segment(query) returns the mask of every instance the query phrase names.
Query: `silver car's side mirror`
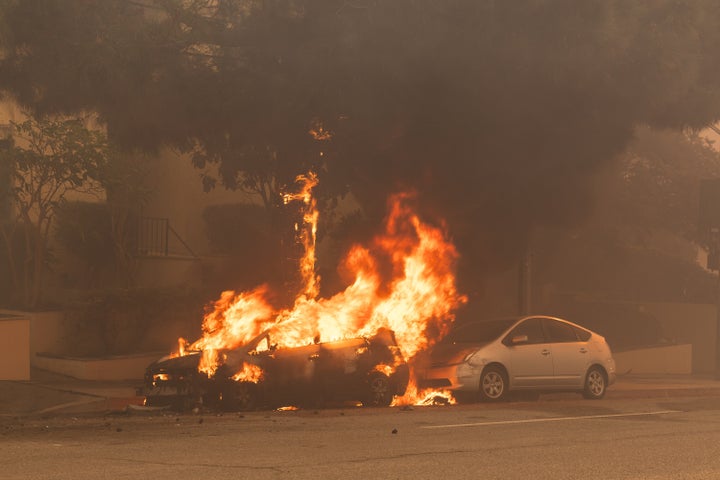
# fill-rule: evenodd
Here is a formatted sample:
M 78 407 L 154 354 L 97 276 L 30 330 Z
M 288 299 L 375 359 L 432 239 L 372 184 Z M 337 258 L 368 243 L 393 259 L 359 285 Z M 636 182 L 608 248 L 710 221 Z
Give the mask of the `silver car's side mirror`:
M 528 336 L 526 335 L 515 335 L 517 336 L 513 336 L 511 343 L 514 345 L 518 344 L 527 343 L 528 341 Z

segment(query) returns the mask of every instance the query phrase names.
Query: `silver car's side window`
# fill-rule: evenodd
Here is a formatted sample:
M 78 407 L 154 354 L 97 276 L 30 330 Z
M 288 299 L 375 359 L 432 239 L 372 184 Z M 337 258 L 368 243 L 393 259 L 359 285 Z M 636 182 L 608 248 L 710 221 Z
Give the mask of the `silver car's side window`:
M 544 322 L 546 327 L 550 342 L 557 343 L 577 342 L 578 338 L 574 329 L 569 325 L 565 323 L 549 319 L 545 319 Z
M 573 330 L 574 328 L 576 334 L 581 341 L 586 342 L 590 339 L 591 335 L 592 334 L 588 331 L 577 327 L 573 327 Z
M 492 320 L 488 321 L 473 322 L 453 328 L 443 340 L 443 343 L 483 343 L 490 342 L 498 338 L 506 329 L 512 325 L 512 320 Z
M 530 318 L 517 325 L 506 337 L 506 339 L 503 343 L 512 342 L 512 339 L 516 339 L 522 337 L 527 337 L 527 341 L 521 342 L 527 344 L 532 344 L 547 343 L 540 318 Z

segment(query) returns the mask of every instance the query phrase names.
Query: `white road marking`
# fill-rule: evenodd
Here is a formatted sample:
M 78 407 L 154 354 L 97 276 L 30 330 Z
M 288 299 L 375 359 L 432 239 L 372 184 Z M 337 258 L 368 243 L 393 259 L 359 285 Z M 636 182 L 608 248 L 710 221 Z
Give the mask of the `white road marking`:
M 53 406 L 32 412 L 31 415 L 40 415 L 50 413 L 64 408 L 87 405 L 93 403 L 105 402 L 106 400 L 103 398 L 94 396 L 90 398 L 86 398 L 65 403 L 58 405 Z
M 660 411 L 645 412 L 610 414 L 563 417 L 537 418 L 533 419 L 513 420 L 472 423 L 422 426 L 419 428 L 428 429 L 451 428 L 479 426 L 504 425 L 549 422 L 594 419 L 642 416 L 662 415 L 676 413 L 682 413 L 682 411 L 676 410 L 664 410 Z

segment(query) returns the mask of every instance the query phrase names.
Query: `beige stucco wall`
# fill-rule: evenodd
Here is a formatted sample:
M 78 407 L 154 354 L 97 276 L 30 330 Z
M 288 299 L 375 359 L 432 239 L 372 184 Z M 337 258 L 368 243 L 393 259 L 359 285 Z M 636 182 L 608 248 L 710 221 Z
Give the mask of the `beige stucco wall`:
M 691 344 L 684 344 L 680 345 L 676 345 L 639 349 L 613 353 L 616 364 L 616 371 L 620 374 L 688 374 L 693 373 L 692 362 L 693 349 Z
M 26 319 L 29 325 L 28 348 L 28 354 L 31 364 L 35 366 L 34 359 L 37 353 L 62 353 L 66 351 L 66 343 L 71 340 L 67 338 L 65 326 L 65 316 L 63 312 L 56 311 L 38 312 L 30 312 L 10 310 L 0 310 L 0 314 L 17 316 Z
M 45 370 L 83 380 L 111 381 L 126 380 L 142 380 L 147 366 L 165 354 L 165 351 L 152 353 L 89 359 L 41 355 L 37 356 L 36 361 L 38 367 Z
M 0 317 L 0 380 L 21 380 L 25 381 L 30 380 L 30 319 L 26 317 Z
M 248 203 L 255 202 L 259 199 L 240 191 L 231 191 L 219 186 L 209 192 L 203 190 L 201 171 L 192 166 L 190 155 L 182 155 L 167 148 L 156 158 L 151 160 L 152 164 L 151 172 L 147 180 L 152 192 L 143 213 L 146 217 L 168 218 L 171 226 L 188 245 L 197 256 L 209 254 L 209 244 L 205 231 L 205 225 L 202 217 L 203 211 L 207 206 L 212 205 L 243 202 Z M 172 254 L 186 254 L 181 245 L 171 242 Z

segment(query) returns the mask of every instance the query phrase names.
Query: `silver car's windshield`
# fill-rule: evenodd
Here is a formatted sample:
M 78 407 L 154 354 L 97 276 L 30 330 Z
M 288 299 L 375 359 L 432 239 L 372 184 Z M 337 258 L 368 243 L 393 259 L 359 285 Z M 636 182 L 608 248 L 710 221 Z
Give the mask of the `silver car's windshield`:
M 496 339 L 516 322 L 517 318 L 474 322 L 456 326 L 450 332 L 442 341 L 442 343 L 486 343 Z

